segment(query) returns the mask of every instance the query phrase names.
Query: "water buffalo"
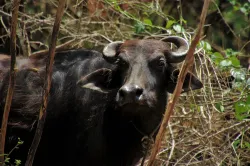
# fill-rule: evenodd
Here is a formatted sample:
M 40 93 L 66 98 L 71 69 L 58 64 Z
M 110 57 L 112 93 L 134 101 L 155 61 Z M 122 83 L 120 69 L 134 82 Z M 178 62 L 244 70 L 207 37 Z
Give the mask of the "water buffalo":
M 67 166 L 71 165 L 100 166 L 131 166 L 136 164 L 143 155 L 144 149 L 141 141 L 143 137 L 152 135 L 155 139 L 156 132 L 163 116 L 167 102 L 167 93 L 174 90 L 179 71 L 174 65 L 183 61 L 189 47 L 187 41 L 179 37 L 173 36 L 160 40 L 130 40 L 123 42 L 112 42 L 105 47 L 102 54 L 96 51 L 82 49 L 65 51 L 56 54 L 54 63 L 52 84 L 47 112 L 47 117 L 43 134 L 34 162 L 34 166 L 63 165 Z M 18 69 L 14 94 L 8 126 L 8 137 L 6 147 L 7 151 L 11 150 L 16 144 L 18 136 L 25 142 L 15 151 L 9 156 L 14 159 L 20 159 L 24 162 L 35 131 L 41 100 L 45 71 L 44 60 L 36 57 L 17 59 Z M 183 92 L 193 89 L 198 89 L 202 87 L 202 83 L 189 72 L 184 83 Z M 3 112 L 4 104 L 8 83 L 8 72 L 2 75 L 0 91 L 0 111 Z M 177 49 L 172 52 L 167 42 L 175 43 Z M 0 64 L 8 65 L 5 58 Z

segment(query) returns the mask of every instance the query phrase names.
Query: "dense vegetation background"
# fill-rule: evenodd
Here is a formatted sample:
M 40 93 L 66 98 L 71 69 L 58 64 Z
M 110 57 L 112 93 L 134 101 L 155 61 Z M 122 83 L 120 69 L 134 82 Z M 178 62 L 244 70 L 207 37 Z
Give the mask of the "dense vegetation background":
M 249 77 L 250 51 L 250 2 L 246 0 L 212 0 L 210 6 L 202 40 L 196 50 L 193 72 L 202 80 L 204 86 L 202 90 L 188 93 L 181 97 L 170 122 L 165 139 L 162 143 L 162 147 L 157 159 L 159 165 L 250 165 L 250 81 Z M 72 0 L 67 2 L 66 10 L 62 20 L 58 42 L 58 50 L 84 47 L 101 51 L 104 45 L 111 41 L 138 38 L 151 38 L 160 39 L 168 35 L 176 35 L 181 36 L 191 41 L 197 27 L 202 7 L 204 1 L 190 0 L 85 0 Z M 19 15 L 17 36 L 18 50 L 19 55 L 29 56 L 33 54 L 34 56 L 43 55 L 47 50 L 58 2 L 57 0 L 22 0 Z M 9 44 L 11 11 L 11 2 L 7 0 L 0 0 L 0 53 L 9 54 Z

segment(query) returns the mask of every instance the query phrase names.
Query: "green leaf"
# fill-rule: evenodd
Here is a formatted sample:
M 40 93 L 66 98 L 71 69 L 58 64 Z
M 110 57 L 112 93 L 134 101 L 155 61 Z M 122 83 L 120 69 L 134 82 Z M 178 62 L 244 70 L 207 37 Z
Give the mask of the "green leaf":
M 232 65 L 232 62 L 230 60 L 226 59 L 224 60 L 222 60 L 219 65 L 222 67 L 228 67 Z
M 5 163 L 9 163 L 10 158 L 5 158 L 5 162 L 4 160 Z
M 240 82 L 238 81 L 242 82 L 240 81 L 245 81 L 246 77 L 246 74 L 244 70 L 243 70 L 232 68 L 230 71 L 231 75 L 234 77 L 236 82 Z
M 224 112 L 224 110 L 225 110 L 223 105 L 221 104 L 223 103 L 216 103 L 215 105 L 216 109 L 220 112 Z
M 234 88 L 232 89 L 237 89 L 238 91 L 242 91 L 245 86 L 245 84 L 246 83 L 242 82 L 233 81 L 232 87 Z
M 152 27 L 152 23 L 150 19 L 144 19 L 143 21 L 145 25 L 147 25 L 146 29 L 147 27 L 147 30 L 151 31 Z
M 238 113 L 243 113 L 248 111 L 247 108 L 246 104 L 244 103 L 246 102 L 240 101 L 236 103 L 235 106 L 235 111 Z
M 17 166 L 21 165 L 21 160 L 19 160 L 15 159 L 15 166 Z
M 237 4 L 236 3 L 236 0 L 229 0 L 229 2 L 233 5 Z
M 229 58 L 234 56 L 235 58 L 239 53 L 238 52 L 231 49 L 226 49 L 225 51 L 226 57 L 228 57 Z
M 238 139 L 233 142 L 233 147 L 236 148 L 238 147 L 240 143 L 240 139 Z
M 249 93 L 246 99 L 246 102 L 245 103 L 248 109 L 248 113 L 250 118 L 250 95 Z
M 178 33 L 184 32 L 184 30 L 182 26 L 178 24 L 174 24 L 176 25 L 173 25 L 173 29 Z
M 171 28 L 172 25 L 176 23 L 176 21 L 174 20 L 168 20 L 167 23 L 166 27 L 167 29 Z
M 246 100 L 246 104 L 249 105 L 250 105 L 250 94 L 249 94 Z
M 248 149 L 250 149 L 250 143 L 248 142 L 244 142 L 245 147 Z
M 246 85 L 249 86 L 250 86 L 250 78 L 248 78 L 247 82 L 246 80 Z
M 143 22 L 148 25 L 152 26 L 152 21 L 149 19 L 144 19 Z
M 18 145 L 21 145 L 25 142 L 20 140 L 19 140 L 18 143 Z
M 250 4 L 248 3 L 243 3 L 245 4 L 240 7 L 240 11 L 246 15 L 247 16 L 250 12 Z
M 212 61 L 217 65 L 225 58 L 218 52 L 216 52 L 212 54 L 211 57 Z
M 248 14 L 248 12 L 246 8 L 245 7 L 241 7 L 240 10 L 240 11 L 246 15 Z
M 240 63 L 239 59 L 234 56 L 232 57 L 230 57 L 229 60 L 231 60 L 233 66 L 236 67 L 240 67 Z
M 145 25 L 141 22 L 137 21 L 139 22 L 136 22 L 135 26 L 134 24 L 135 32 L 136 33 L 138 34 L 144 32 L 145 30 Z
M 199 46 L 203 48 L 207 51 L 211 51 L 212 49 L 211 45 L 207 42 L 203 41 L 200 41 Z
M 203 43 L 205 44 L 204 47 L 205 49 L 211 51 L 212 49 L 211 45 L 207 42 Z
M 250 108 L 246 104 L 245 102 L 240 101 L 236 103 L 235 104 L 235 116 L 237 120 L 241 120 L 240 121 L 245 119 L 249 117 L 249 113 L 248 112 Z
M 149 16 L 149 13 L 145 11 L 143 11 L 143 15 L 148 16 Z
M 183 22 L 185 24 L 188 22 L 182 17 L 181 16 L 180 21 Z
M 212 58 L 213 57 L 217 59 L 221 59 L 221 60 L 225 58 L 218 52 L 214 52 L 216 53 L 212 54 Z

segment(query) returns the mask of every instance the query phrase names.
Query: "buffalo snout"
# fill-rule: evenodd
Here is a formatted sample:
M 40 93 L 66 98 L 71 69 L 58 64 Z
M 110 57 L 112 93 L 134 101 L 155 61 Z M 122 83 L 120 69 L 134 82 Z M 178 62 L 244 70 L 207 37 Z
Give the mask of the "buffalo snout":
M 137 85 L 125 85 L 121 87 L 118 92 L 117 95 L 116 99 L 118 103 L 120 106 L 131 103 L 137 103 L 141 101 L 142 100 L 143 90 L 144 92 L 143 88 Z

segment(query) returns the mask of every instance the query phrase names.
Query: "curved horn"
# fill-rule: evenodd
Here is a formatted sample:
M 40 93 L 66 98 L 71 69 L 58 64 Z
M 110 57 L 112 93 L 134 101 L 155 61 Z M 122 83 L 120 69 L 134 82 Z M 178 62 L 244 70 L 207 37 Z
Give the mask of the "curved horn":
M 187 53 L 189 49 L 189 45 L 187 41 L 183 38 L 176 36 L 169 36 L 167 37 L 162 39 L 162 41 L 166 42 L 170 42 L 176 45 L 177 46 L 177 50 L 175 51 L 170 51 L 167 53 L 167 57 L 166 57 L 169 62 L 176 63 L 182 62 L 184 60 Z
M 103 50 L 103 57 L 107 60 L 111 62 L 114 62 L 116 59 L 116 57 L 118 50 L 123 43 L 122 41 L 115 41 L 117 42 L 112 42 L 107 45 Z

